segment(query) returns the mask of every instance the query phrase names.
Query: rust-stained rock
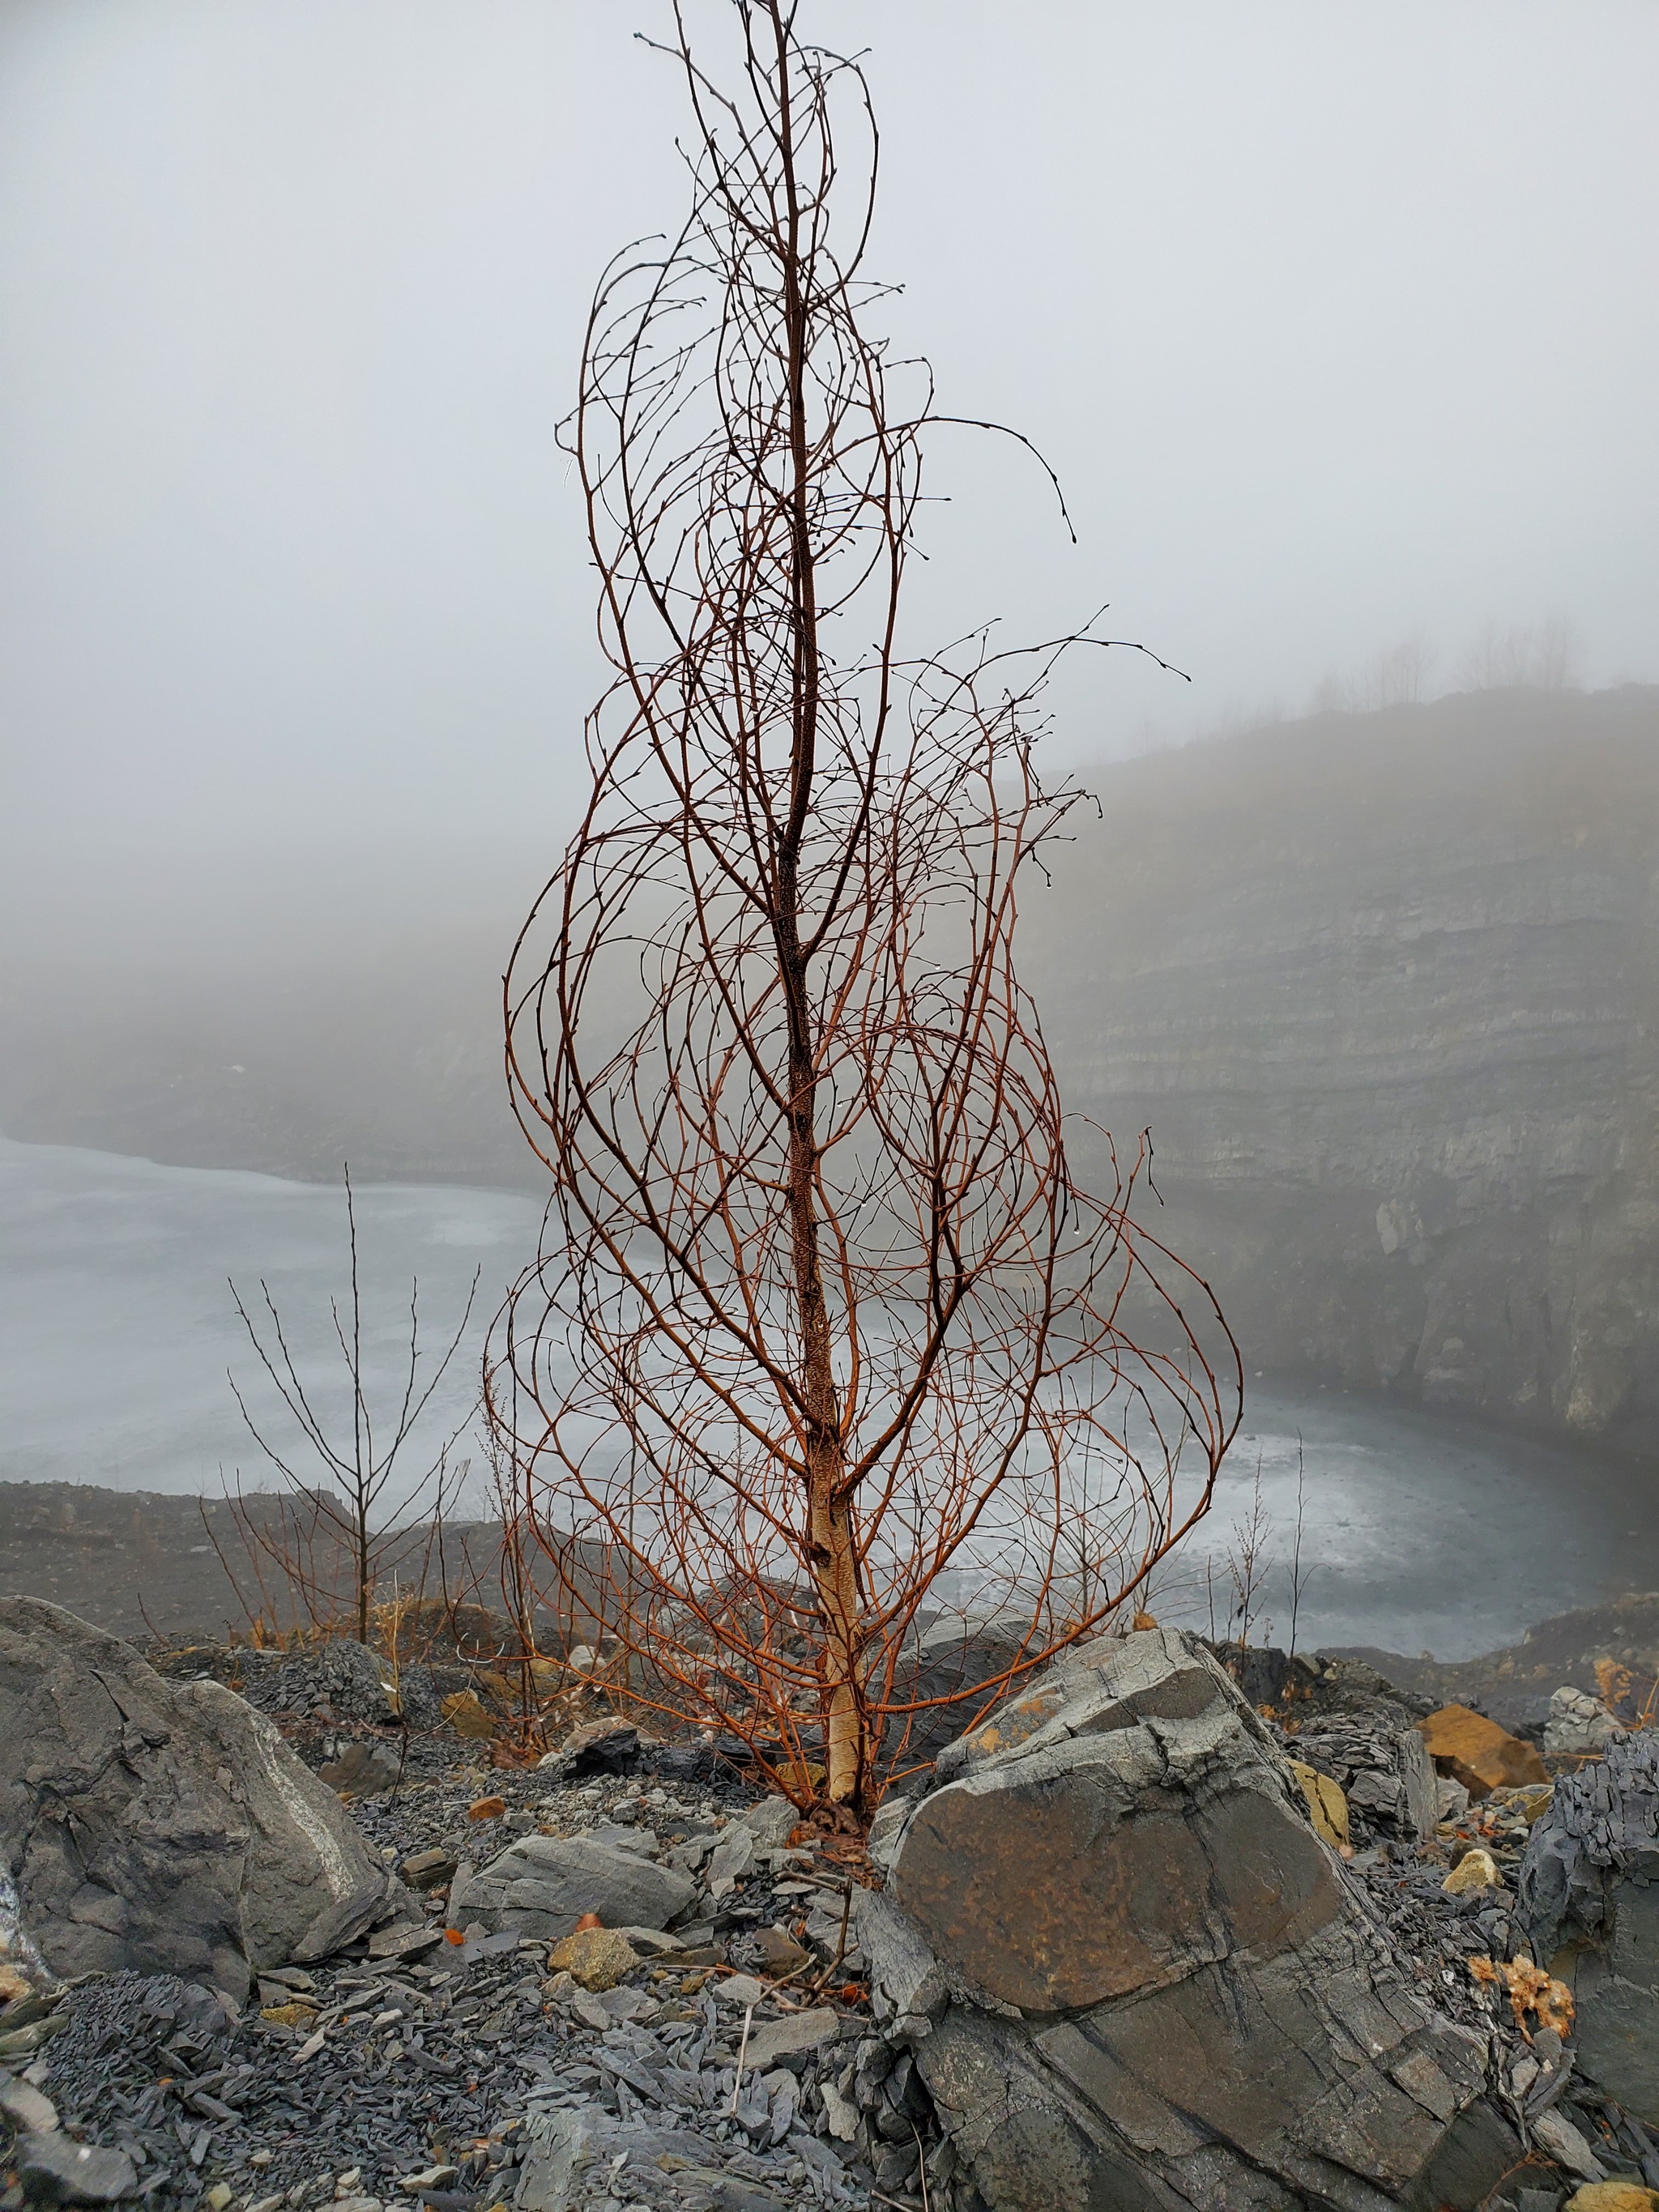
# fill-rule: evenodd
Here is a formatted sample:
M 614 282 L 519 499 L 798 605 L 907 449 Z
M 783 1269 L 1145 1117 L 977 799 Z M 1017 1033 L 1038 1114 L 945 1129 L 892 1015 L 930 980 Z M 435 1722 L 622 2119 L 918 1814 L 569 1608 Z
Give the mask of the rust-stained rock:
M 1416 1724 L 1437 1770 L 1462 1784 L 1474 1798 L 1483 1798 L 1494 1789 L 1547 1783 L 1549 1778 L 1537 1750 L 1525 1741 L 1511 1735 L 1493 1722 L 1464 1706 L 1455 1705 L 1443 1707 Z
M 1478 2203 L 1522 2153 L 1506 2119 L 1485 2099 L 1486 2038 L 1440 2015 L 1393 1965 L 1387 1941 L 1335 1853 L 1312 1832 L 1304 1791 L 1258 1717 L 1195 1639 L 1154 1628 L 1084 1647 L 940 1758 L 946 1783 L 919 1805 L 898 1844 L 888 1894 L 858 1893 L 858 1926 L 875 2008 L 890 2037 L 905 2040 L 989 2212 L 1212 2212 L 1212 2208 L 1431 2207 Z
M 467 1689 L 443 1698 L 441 1707 L 442 1720 L 459 1735 L 465 1739 L 487 1740 L 495 1735 L 499 1723 L 488 1711 L 475 1690 Z
M 1441 1887 L 1448 1895 L 1461 1896 L 1475 1891 L 1503 1888 L 1503 1876 L 1492 1854 L 1484 1849 L 1477 1848 L 1468 1850 L 1444 1879 Z
M 549 1965 L 553 1972 L 568 1972 L 586 1990 L 599 1993 L 617 1986 L 641 1960 L 629 1940 L 619 1931 L 599 1927 L 580 1929 L 556 1944 L 550 1954 Z
M 1349 1821 L 1346 1799 L 1338 1783 L 1302 1760 L 1292 1759 L 1287 1763 L 1304 1797 L 1316 1833 L 1327 1843 L 1339 1849 L 1349 1842 Z
M 1334 1864 L 1297 1808 L 1302 1798 L 1265 1729 L 1208 1655 L 1169 1632 L 1148 1631 L 1111 1645 L 1103 1669 L 1068 1668 L 966 1739 L 947 1768 L 963 1778 L 927 1799 L 910 1823 L 893 1873 L 898 1899 L 929 1942 L 990 1996 L 1028 2010 L 1058 2011 L 1160 1986 L 1239 1948 L 1281 1948 L 1298 1942 L 1342 1910 Z
M 423 1892 L 447 1883 L 455 1872 L 458 1862 L 451 1854 L 442 1849 L 435 1847 L 411 1854 L 404 1860 L 399 1869 L 404 1883 L 413 1891 Z

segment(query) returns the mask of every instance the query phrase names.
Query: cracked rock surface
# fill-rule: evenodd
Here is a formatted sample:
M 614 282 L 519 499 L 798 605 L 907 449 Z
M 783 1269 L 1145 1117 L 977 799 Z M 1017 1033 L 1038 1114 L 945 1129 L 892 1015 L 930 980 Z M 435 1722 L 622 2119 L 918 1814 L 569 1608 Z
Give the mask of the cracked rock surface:
M 1577 2012 L 1577 2039 L 1583 2065 L 1621 2106 L 1647 2124 L 1659 2124 L 1659 1736 L 1646 1732 L 1612 1740 L 1600 1760 L 1557 1781 L 1548 1810 L 1532 1832 L 1517 1882 L 1517 1909 L 1540 1961 L 1572 1989 Z
M 889 1895 L 860 1899 L 860 1927 L 878 2008 L 909 2038 L 920 2070 L 982 2203 L 994 2212 L 1059 2212 L 1069 2207 L 1380 2207 L 1476 2203 L 1522 2153 L 1510 2124 L 1486 2097 L 1486 2037 L 1436 2012 L 1404 1976 L 1358 1886 L 1309 1827 L 1297 1788 L 1269 1731 L 1195 1638 L 1154 1628 L 1085 1647 L 941 1756 L 942 1786 L 915 1808 L 897 1844 Z

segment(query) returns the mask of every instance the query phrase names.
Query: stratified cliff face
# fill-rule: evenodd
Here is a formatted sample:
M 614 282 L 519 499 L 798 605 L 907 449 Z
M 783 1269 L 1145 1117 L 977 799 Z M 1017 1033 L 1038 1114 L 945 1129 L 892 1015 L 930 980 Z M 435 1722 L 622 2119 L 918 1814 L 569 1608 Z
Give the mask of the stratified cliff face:
M 1105 770 L 1094 779 L 1106 817 L 1057 854 L 1054 888 L 1026 893 L 1024 974 L 1037 992 L 1071 1106 L 1124 1136 L 1150 1124 L 1165 1211 L 1155 1230 L 1213 1280 L 1253 1367 L 1310 1367 L 1441 1402 L 1651 1446 L 1659 1437 L 1659 690 L 1631 687 L 1591 696 L 1478 694 L 1363 718 L 1332 716 Z

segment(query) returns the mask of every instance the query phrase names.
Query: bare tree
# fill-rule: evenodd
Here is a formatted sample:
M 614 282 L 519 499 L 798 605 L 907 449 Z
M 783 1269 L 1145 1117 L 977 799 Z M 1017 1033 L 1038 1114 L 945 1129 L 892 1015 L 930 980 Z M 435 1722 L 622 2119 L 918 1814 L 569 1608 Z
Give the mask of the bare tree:
M 245 1549 L 258 1576 L 262 1562 L 274 1570 L 286 1596 L 299 1591 L 316 1623 L 331 1607 L 342 1559 L 345 1562 L 356 1637 L 367 1642 L 376 1590 L 389 1550 L 406 1553 L 411 1528 L 423 1532 L 416 1592 L 423 1589 L 434 1541 L 466 1469 L 450 1456 L 462 1429 L 447 1437 L 425 1469 L 404 1486 L 396 1481 L 401 1456 L 466 1334 L 480 1274 L 476 1270 L 461 1317 L 441 1356 L 422 1376 L 418 1279 L 410 1285 L 406 1369 L 400 1396 L 386 1420 L 379 1420 L 367 1384 L 363 1346 L 363 1314 L 355 1200 L 348 1167 L 344 1177 L 349 1256 L 349 1294 L 345 1314 L 337 1299 L 331 1302 L 331 1324 L 350 1387 L 350 1437 L 334 1433 L 295 1361 L 283 1322 L 265 1281 L 258 1283 L 264 1315 L 256 1321 L 232 1280 L 231 1295 L 257 1358 L 298 1433 L 298 1445 L 277 1445 L 253 1415 L 234 1372 L 228 1376 L 248 1433 L 289 1487 L 289 1507 L 273 1516 L 253 1516 L 239 1493 L 238 1522 Z
M 1206 1288 L 1131 1220 L 1144 1145 L 1101 1197 L 1073 1177 L 1053 1067 L 1012 957 L 1018 890 L 1080 794 L 1043 784 L 1034 756 L 1046 678 L 1064 641 L 1018 655 L 976 635 L 942 655 L 902 647 L 899 595 L 919 507 L 923 432 L 941 422 L 924 366 L 895 362 L 863 325 L 878 290 L 861 273 L 873 202 L 877 137 L 860 70 L 797 37 L 795 0 L 738 0 L 732 88 L 720 89 L 675 21 L 694 126 L 690 216 L 672 244 L 630 250 L 604 275 L 591 314 L 573 431 L 614 682 L 586 726 L 592 787 L 580 825 L 518 944 L 507 982 L 507 1068 L 517 1112 L 553 1182 L 544 1249 L 504 1309 L 491 1356 L 495 1407 L 520 1406 L 516 1446 L 533 1472 L 538 1533 L 629 1656 L 633 1694 L 677 1717 L 734 1729 L 796 1799 L 867 1808 L 935 1694 L 915 1658 L 918 1615 L 943 1603 L 998 1613 L 1003 1642 L 951 1692 L 973 1706 L 1113 1614 L 1207 1505 L 1243 1391 L 1237 1350 Z M 860 174 L 831 131 L 845 118 L 860 136 Z
M 1249 1511 L 1233 1524 L 1233 1540 L 1227 1550 L 1227 1565 L 1234 1598 L 1229 1620 L 1230 1638 L 1241 1655 L 1249 1648 L 1252 1628 L 1260 1626 L 1260 1611 L 1272 1565 L 1273 1522 L 1264 1504 L 1261 1486 L 1262 1456 L 1258 1449 Z M 1271 1638 L 1270 1622 L 1266 1632 Z
M 1419 629 L 1382 650 L 1346 676 L 1329 672 L 1316 686 L 1310 702 L 1310 712 L 1370 713 L 1399 706 L 1422 703 L 1429 695 L 1429 684 L 1436 657 L 1435 649 L 1425 632 Z
M 1525 688 L 1554 691 L 1568 689 L 1576 682 L 1579 653 L 1577 631 L 1571 618 L 1559 615 L 1533 623 L 1505 625 L 1488 618 L 1465 654 L 1461 673 L 1465 688 L 1474 690 Z

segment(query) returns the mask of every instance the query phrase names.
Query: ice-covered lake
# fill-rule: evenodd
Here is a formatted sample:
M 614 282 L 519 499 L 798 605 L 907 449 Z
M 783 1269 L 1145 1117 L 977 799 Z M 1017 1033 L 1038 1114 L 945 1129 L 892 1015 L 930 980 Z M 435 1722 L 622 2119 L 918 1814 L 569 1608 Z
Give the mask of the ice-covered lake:
M 300 1367 L 337 1413 L 346 1404 L 328 1303 L 346 1290 L 347 1247 L 342 1191 L 248 1173 L 167 1168 L 131 1158 L 0 1141 L 0 1481 L 85 1481 L 120 1490 L 213 1491 L 239 1468 L 252 1486 L 270 1480 L 239 1419 L 226 1370 L 250 1385 L 250 1404 L 275 1406 L 232 1304 L 228 1278 L 253 1299 L 262 1277 L 283 1318 Z M 1303 1490 L 1300 1643 L 1371 1643 L 1450 1658 L 1494 1647 L 1541 1617 L 1626 1588 L 1659 1585 L 1659 1496 L 1640 1472 L 1581 1452 L 1334 1389 L 1288 1389 L 1263 1377 L 1251 1382 L 1245 1420 L 1212 1516 L 1155 1606 L 1206 1621 L 1204 1553 L 1212 1553 L 1216 1613 L 1224 1619 L 1230 1588 L 1224 1554 L 1251 1504 L 1258 1462 L 1272 1569 L 1263 1608 L 1281 1642 L 1290 1628 L 1285 1565 L 1296 1530 L 1299 1458 Z M 536 1244 L 541 1207 L 526 1194 L 449 1187 L 366 1185 L 356 1192 L 370 1386 L 384 1401 L 406 1356 L 410 1280 L 418 1276 L 427 1341 L 441 1347 L 459 1316 L 475 1268 L 480 1278 L 472 1328 L 415 1443 L 428 1447 L 468 1419 L 483 1328 Z

